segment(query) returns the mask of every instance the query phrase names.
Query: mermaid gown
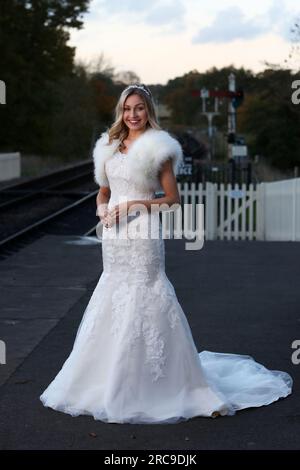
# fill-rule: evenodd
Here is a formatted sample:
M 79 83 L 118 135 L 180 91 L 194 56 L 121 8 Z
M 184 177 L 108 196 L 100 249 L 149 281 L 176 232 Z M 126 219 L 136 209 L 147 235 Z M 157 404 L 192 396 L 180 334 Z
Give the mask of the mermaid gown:
M 94 419 L 112 423 L 174 423 L 198 416 L 211 417 L 218 415 L 234 415 L 237 410 L 269 404 L 290 394 L 292 389 L 292 378 L 286 372 L 269 370 L 254 360 L 251 356 L 203 351 L 198 353 L 185 315 L 177 299 L 174 289 L 165 272 L 165 247 L 158 213 L 138 213 L 120 219 L 119 223 L 111 228 L 103 227 L 102 240 L 103 271 L 82 317 L 71 353 L 54 379 L 39 398 L 45 406 L 74 416 L 91 415 Z M 155 198 L 155 192 L 142 192 L 130 181 L 127 165 L 127 156 L 117 151 L 106 163 L 106 171 L 111 191 L 109 209 L 123 201 Z M 152 237 L 148 237 L 151 229 Z

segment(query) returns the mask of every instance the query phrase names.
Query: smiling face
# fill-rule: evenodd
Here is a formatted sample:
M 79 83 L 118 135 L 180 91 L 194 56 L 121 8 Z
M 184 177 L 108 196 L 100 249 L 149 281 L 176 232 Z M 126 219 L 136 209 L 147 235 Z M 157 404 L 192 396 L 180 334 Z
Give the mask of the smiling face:
M 143 131 L 145 127 L 148 120 L 147 112 L 145 104 L 143 100 L 140 95 L 136 94 L 131 94 L 133 95 L 128 96 L 124 103 L 123 116 L 123 120 L 126 125 L 130 130 L 135 131 Z

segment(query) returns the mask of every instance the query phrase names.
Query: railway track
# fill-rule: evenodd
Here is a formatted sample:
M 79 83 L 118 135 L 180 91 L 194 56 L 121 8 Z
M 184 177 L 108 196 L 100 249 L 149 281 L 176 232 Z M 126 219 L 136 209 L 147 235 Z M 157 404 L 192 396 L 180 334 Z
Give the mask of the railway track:
M 77 177 L 79 179 L 85 175 L 92 173 L 93 166 L 92 162 L 89 160 L 87 161 L 80 162 L 74 165 L 69 165 L 41 176 L 29 179 L 12 185 L 8 185 L 0 187 L 0 206 L 5 207 L 5 203 L 13 203 L 14 200 L 20 200 L 20 198 L 28 196 L 32 193 L 49 189 L 53 189 L 61 187 L 61 185 L 66 184 L 72 185 L 72 182 L 75 182 Z
M 0 259 L 8 256 L 34 240 L 48 233 L 57 234 L 85 235 L 93 233 L 98 222 L 95 212 L 96 203 L 95 199 L 98 192 L 97 187 L 92 178 L 93 168 L 92 162 L 86 162 L 65 168 L 37 178 L 33 178 L 20 184 L 2 187 L 0 193 Z

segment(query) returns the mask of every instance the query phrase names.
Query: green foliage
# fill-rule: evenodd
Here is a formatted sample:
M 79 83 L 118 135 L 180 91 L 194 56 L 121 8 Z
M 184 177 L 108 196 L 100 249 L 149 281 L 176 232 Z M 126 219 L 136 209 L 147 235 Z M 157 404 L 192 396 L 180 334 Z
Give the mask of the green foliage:
M 256 88 L 247 96 L 239 122 L 241 131 L 248 135 L 248 142 L 250 146 L 251 153 L 264 156 L 271 164 L 278 168 L 285 169 L 300 165 L 300 106 L 292 103 L 291 98 L 292 91 L 291 85 L 294 80 L 300 78 L 298 74 L 293 74 L 288 70 L 276 70 L 268 69 L 263 72 L 259 73 L 256 78 L 257 83 Z
M 74 48 L 67 45 L 69 34 L 64 28 L 80 28 L 82 24 L 81 15 L 86 12 L 90 0 L 34 0 L 30 1 L 16 0 L 1 0 L 0 7 L 0 39 L 1 61 L 2 65 L 0 75 L 1 79 L 5 81 L 7 90 L 7 104 L 1 107 L 0 114 L 0 141 L 1 149 L 27 151 L 31 149 L 41 152 L 47 152 L 49 145 L 52 113 L 57 103 L 54 85 L 62 77 L 71 76 L 73 72 Z

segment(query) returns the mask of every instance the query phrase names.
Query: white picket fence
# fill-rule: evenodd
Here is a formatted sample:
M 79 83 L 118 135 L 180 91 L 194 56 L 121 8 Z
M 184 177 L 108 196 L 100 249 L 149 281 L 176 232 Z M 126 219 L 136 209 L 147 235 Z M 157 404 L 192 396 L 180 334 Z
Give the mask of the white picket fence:
M 204 227 L 206 240 L 290 240 L 295 241 L 300 239 L 300 178 L 296 179 L 269 183 L 233 185 L 229 184 L 205 183 L 177 183 L 182 199 L 183 209 L 185 204 L 204 204 Z

